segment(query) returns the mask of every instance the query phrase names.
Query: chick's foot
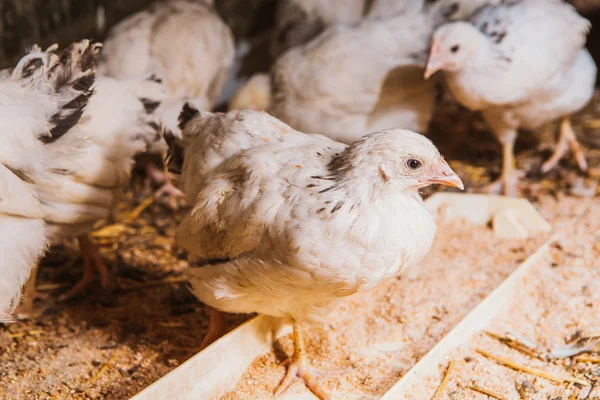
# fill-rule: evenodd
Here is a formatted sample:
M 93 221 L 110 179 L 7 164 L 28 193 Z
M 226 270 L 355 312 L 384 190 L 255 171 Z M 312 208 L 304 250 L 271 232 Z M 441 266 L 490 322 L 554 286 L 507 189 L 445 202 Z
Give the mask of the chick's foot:
M 170 182 L 167 182 L 162 186 L 154 193 L 154 197 L 157 198 L 161 197 L 166 194 L 173 197 L 182 198 L 184 197 L 184 194 Z
M 569 119 L 565 118 L 562 122 L 560 128 L 560 136 L 553 153 L 549 159 L 542 165 L 541 170 L 542 173 L 546 173 L 555 168 L 568 151 L 570 149 L 578 166 L 581 171 L 587 171 L 587 163 L 583 149 L 576 136 Z
M 36 310 L 34 304 L 37 299 L 43 300 L 47 300 L 50 296 L 46 293 L 41 293 L 36 290 L 36 282 L 39 266 L 36 266 L 33 270 L 29 279 L 26 284 L 22 299 L 18 307 L 15 310 L 13 314 L 20 318 L 26 318 L 35 316 L 40 310 Z
M 112 290 L 114 286 L 109 270 L 101 258 L 98 249 L 86 235 L 83 235 L 78 238 L 80 248 L 84 262 L 83 276 L 71 289 L 59 297 L 58 301 L 64 301 L 69 300 L 81 294 L 95 279 L 96 272 L 99 276 L 101 285 L 105 290 Z
M 517 196 L 519 192 L 519 183 L 524 174 L 522 171 L 516 169 L 507 173 L 503 173 L 501 177 L 495 181 L 488 185 L 483 188 L 483 193 L 511 196 Z
M 294 355 L 284 363 L 288 368 L 285 376 L 274 393 L 275 397 L 277 397 L 284 393 L 287 388 L 292 384 L 295 378 L 301 378 L 308 389 L 321 400 L 328 400 L 332 398 L 318 385 L 316 378 L 322 374 L 309 365 L 304 348 L 304 344 L 303 333 L 298 324 L 294 324 L 293 338 L 294 342 Z

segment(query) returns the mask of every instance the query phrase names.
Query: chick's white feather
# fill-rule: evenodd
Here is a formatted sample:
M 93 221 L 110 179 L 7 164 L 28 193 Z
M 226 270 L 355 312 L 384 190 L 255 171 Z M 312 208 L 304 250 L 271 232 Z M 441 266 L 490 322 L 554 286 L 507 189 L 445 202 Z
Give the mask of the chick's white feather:
M 431 247 L 436 228 L 417 191 L 419 184 L 406 165 L 407 158 L 418 157 L 425 164 L 438 162 L 442 159 L 434 145 L 426 138 L 410 131 L 392 130 L 375 133 L 347 146 L 320 135 L 308 135 L 294 130 L 265 113 L 243 111 L 220 116 L 201 114 L 184 127 L 184 160 L 181 180 L 189 182 L 185 188 L 193 208 L 184 219 L 176 234 L 177 244 L 199 259 L 200 267 L 191 267 L 189 277 L 195 293 L 201 301 L 221 310 L 241 313 L 258 312 L 275 316 L 287 316 L 298 320 L 316 318 L 342 297 L 370 288 L 420 260 Z M 194 136 L 188 134 L 194 124 L 205 127 Z

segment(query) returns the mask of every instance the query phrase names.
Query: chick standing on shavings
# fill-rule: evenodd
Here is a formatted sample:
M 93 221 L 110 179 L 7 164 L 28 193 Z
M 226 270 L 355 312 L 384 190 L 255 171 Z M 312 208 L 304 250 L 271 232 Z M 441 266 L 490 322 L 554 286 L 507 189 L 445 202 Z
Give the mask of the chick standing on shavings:
M 127 79 L 155 75 L 165 86 L 169 95 L 156 112 L 161 116 L 161 122 L 173 132 L 178 133 L 177 120 L 183 104 L 189 102 L 203 110 L 212 110 L 220 95 L 234 60 L 234 38 L 229 28 L 222 20 L 214 8 L 212 0 L 193 1 L 185 0 L 172 0 L 157 3 L 148 9 L 140 12 L 124 20 L 113 28 L 105 42 L 102 62 L 99 68 L 100 73 L 120 79 Z M 162 194 L 181 195 L 167 180 L 166 174 L 155 167 L 151 160 L 147 159 L 145 164 L 149 179 L 164 184 L 157 192 L 157 197 Z M 150 153 L 163 155 L 167 150 L 166 144 L 161 140 L 150 149 Z
M 476 2 L 441 1 L 431 4 L 426 2 L 383 4 L 375 3 L 372 7 L 373 16 L 354 24 L 332 26 L 306 44 L 288 50 L 275 63 L 268 74 L 261 74 L 241 88 L 231 102 L 230 109 L 259 109 L 262 105 L 271 114 L 301 131 L 321 133 L 341 142 L 349 143 L 368 133 L 376 130 L 399 127 L 423 133 L 427 131 L 434 110 L 435 83 L 423 79 L 430 38 L 436 26 L 443 22 L 468 17 L 476 7 L 489 2 L 480 0 Z M 389 15 L 383 11 L 390 6 Z
M 518 177 L 514 157 L 514 145 L 519 128 L 536 129 L 550 121 L 562 118 L 560 136 L 553 155 L 541 166 L 544 173 L 554 168 L 570 148 L 580 169 L 587 170 L 587 164 L 570 122 L 570 115 L 579 111 L 591 100 L 595 84 L 597 68 L 589 53 L 584 47 L 590 27 L 589 22 L 578 14 L 572 6 L 560 0 L 523 0 L 519 1 L 506 1 L 503 5 L 485 8 L 473 17 L 470 23 L 459 22 L 440 27 L 434 35 L 426 73 L 426 78 L 442 69 L 449 88 L 458 101 L 469 109 L 481 111 L 486 122 L 503 147 L 503 165 L 501 178 L 489 187 L 488 191 L 515 195 L 518 191 Z
M 416 133 L 397 129 L 372 133 L 347 146 L 321 135 L 308 135 L 294 130 L 267 114 L 249 110 L 225 115 L 200 114 L 183 126 L 183 143 L 171 143 L 171 169 L 181 169 L 180 186 L 193 206 L 176 232 L 176 244 L 199 259 L 188 275 L 194 294 L 206 304 L 222 311 L 237 313 L 259 313 L 292 319 L 294 326 L 294 352 L 285 377 L 275 393 L 281 394 L 298 375 L 320 399 L 330 398 L 318 385 L 304 349 L 303 332 L 308 323 L 326 314 L 341 298 L 372 288 L 383 281 L 394 277 L 404 268 L 418 263 L 430 248 L 436 231 L 435 221 L 424 206 L 418 190 L 433 183 L 462 188 L 462 182 L 428 139 Z M 195 124 L 204 125 L 204 131 L 191 129 Z M 205 169 L 206 160 L 211 160 L 213 168 Z
M 162 85 L 150 80 L 118 81 L 112 78 L 98 77 L 93 82 L 96 60 L 102 45 L 86 40 L 73 44 L 61 53 L 60 60 L 73 70 L 80 68 L 91 77 L 83 82 L 92 88 L 87 93 L 86 104 L 80 105 L 78 97 L 71 106 L 79 106 L 79 122 L 68 134 L 52 138 L 46 146 L 54 155 L 48 159 L 45 175 L 32 177 L 32 186 L 40 201 L 43 218 L 46 223 L 46 233 L 51 244 L 70 237 L 77 237 L 84 264 L 83 278 L 72 288 L 59 299 L 67 300 L 82 292 L 94 279 L 97 271 L 102 286 L 109 290 L 113 285 L 109 272 L 96 247 L 88 235 L 97 221 L 109 217 L 130 178 L 134 155 L 143 151 L 160 138 L 157 118 L 152 114 L 153 108 L 147 108 L 148 103 L 159 104 L 165 95 Z M 42 60 L 49 56 L 42 52 L 33 52 L 27 56 L 32 60 Z M 33 299 L 27 299 L 27 304 L 31 305 Z
M 53 142 L 63 135 L 70 135 L 72 130 L 80 121 L 83 109 L 87 103 L 91 94 L 90 88 L 94 81 L 94 70 L 87 68 L 81 57 L 77 63 L 68 64 L 55 52 L 58 46 L 53 46 L 44 52 L 35 45 L 26 56 L 22 58 L 14 69 L 0 72 L 0 182 L 0 253 L 2 257 L 0 264 L 0 322 L 11 321 L 11 313 L 19 303 L 22 288 L 47 246 L 46 230 L 42 205 L 32 184 L 34 179 L 46 179 L 53 159 L 57 156 Z

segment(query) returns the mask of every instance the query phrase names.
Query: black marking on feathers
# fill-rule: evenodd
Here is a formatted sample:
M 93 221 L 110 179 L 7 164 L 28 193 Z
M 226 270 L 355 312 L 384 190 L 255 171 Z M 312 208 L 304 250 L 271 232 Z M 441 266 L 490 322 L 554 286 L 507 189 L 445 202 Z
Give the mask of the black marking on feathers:
M 443 10 L 442 16 L 447 19 L 449 19 L 453 17 L 459 10 L 461 6 L 457 3 L 453 3 Z
M 189 103 L 186 102 L 183 107 L 181 112 L 178 118 L 178 127 L 183 131 L 185 127 L 189 122 L 197 116 L 199 115 L 199 110 L 195 108 Z
M 376 0 L 365 0 L 363 6 L 362 16 L 365 17 L 369 15 L 371 13 L 373 5 L 374 5 L 375 1 Z
M 318 211 L 317 209 L 317 214 L 322 212 L 327 208 L 324 207 L 322 209 L 321 207 Z
M 500 44 L 503 40 L 507 34 L 506 32 L 503 32 L 499 34 L 495 41 L 496 44 Z
M 73 82 L 72 86 L 75 90 L 80 91 L 88 91 L 95 81 L 95 76 L 96 75 L 92 74 L 91 75 L 87 75 L 80 78 Z
M 145 111 L 147 114 L 151 114 L 159 107 L 160 103 L 159 101 L 155 101 L 145 98 L 140 98 L 139 100 L 141 101 L 144 106 Z
M 185 151 L 184 153 L 183 140 L 177 137 L 168 129 L 163 127 L 163 131 L 162 135 L 168 145 L 168 149 L 167 153 L 165 157 L 165 162 L 167 169 L 170 173 L 177 174 L 181 174 L 183 166 Z
M 312 179 L 327 180 L 333 180 L 337 179 L 335 177 L 331 177 L 323 176 L 315 175 L 317 176 L 311 176 Z
M 54 174 L 67 176 L 76 174 L 75 173 L 75 171 L 70 170 L 62 168 L 51 168 L 49 171 Z
M 214 265 L 225 263 L 231 261 L 231 258 L 215 258 L 213 259 L 204 259 L 196 261 L 192 263 L 189 264 L 190 268 L 201 268 L 205 266 L 209 266 Z
M 160 84 L 164 83 L 163 82 L 163 80 L 156 75 L 154 74 L 153 74 L 146 80 L 151 81 Z
M 21 77 L 23 78 L 27 78 L 33 75 L 34 71 L 41 67 L 42 67 L 43 63 L 42 59 L 38 58 L 34 58 L 34 59 L 28 61 L 24 68 L 23 68 Z
M 335 213 L 337 211 L 343 206 L 344 202 L 345 201 L 341 201 L 337 203 L 331 211 L 331 214 Z
M 278 56 L 289 49 L 308 42 L 322 33 L 327 27 L 325 23 L 319 18 L 309 16 L 305 10 L 294 2 L 285 2 L 285 8 L 284 15 L 288 16 L 287 20 L 282 24 L 278 30 L 276 38 L 276 42 L 278 45 L 277 53 L 273 56 Z
M 92 93 L 92 91 L 87 91 L 78 96 L 62 107 L 60 111 L 51 117 L 50 121 L 54 126 L 50 131 L 50 136 L 44 136 L 40 137 L 40 140 L 45 143 L 52 143 L 64 135 L 78 123 L 82 115 Z
M 96 63 L 98 54 L 99 54 L 99 49 L 98 44 L 90 43 L 89 47 L 85 50 L 82 56 L 81 61 L 81 70 L 85 72 L 89 69 L 94 67 Z
M 327 192 L 333 189 L 334 187 L 335 186 L 331 186 L 331 187 L 324 189 L 318 192 L 320 194 Z
M 308 188 L 312 188 L 318 186 L 315 184 L 310 184 L 306 186 Z
M 9 165 L 3 164 L 6 168 L 10 171 L 21 180 L 27 183 L 33 184 L 34 183 L 33 179 L 28 176 L 24 171 L 10 167 Z
M 389 182 L 390 178 L 389 177 L 381 167 L 379 167 L 379 174 L 381 178 L 385 183 Z

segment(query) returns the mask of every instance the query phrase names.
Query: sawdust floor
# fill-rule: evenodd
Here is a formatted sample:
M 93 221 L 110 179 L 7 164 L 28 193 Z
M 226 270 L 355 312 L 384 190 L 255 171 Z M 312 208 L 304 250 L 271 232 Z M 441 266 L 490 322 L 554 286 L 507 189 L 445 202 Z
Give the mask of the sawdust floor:
M 75 283 L 81 273 L 81 261 L 73 241 L 54 248 L 42 263 L 38 279 L 38 288 L 49 297 L 36 303 L 38 314 L 25 321 L 0 327 L 0 399 L 127 399 L 158 379 L 196 353 L 206 329 L 207 317 L 203 307 L 187 292 L 182 276 L 186 264 L 185 257 L 174 248 L 173 233 L 184 212 L 183 206 L 168 199 L 152 203 L 131 221 L 100 229 L 95 239 L 101 245 L 103 257 L 115 277 L 117 288 L 109 293 L 94 284 L 85 295 L 66 303 L 57 303 L 57 296 Z M 411 282 L 417 282 L 417 276 L 407 275 L 387 287 L 366 295 L 365 299 L 383 293 L 386 301 L 371 309 L 376 315 L 357 318 L 368 324 L 361 329 L 370 333 L 368 345 L 379 349 L 383 362 L 352 352 L 336 351 L 336 346 L 344 346 L 352 335 L 350 331 L 336 328 L 344 324 L 343 318 L 310 332 L 311 354 L 317 365 L 326 368 L 337 365 L 349 366 L 365 387 L 364 392 L 376 397 L 422 355 L 446 330 L 491 289 L 487 285 L 473 289 L 471 297 L 455 300 L 463 305 L 458 314 L 450 316 L 439 296 L 422 305 L 423 313 L 408 317 L 407 311 L 411 306 Z M 584 198 L 563 198 L 562 192 L 578 196 L 594 196 L 600 171 L 600 102 L 596 101 L 573 122 L 585 146 L 592 172 L 587 176 L 578 173 L 571 160 L 565 160 L 560 170 L 541 177 L 536 171 L 551 150 L 552 134 L 522 135 L 517 147 L 518 165 L 528 171 L 522 193 L 537 204 L 551 201 L 552 207 L 543 207 L 550 222 L 566 211 L 567 203 L 585 202 Z M 475 190 L 499 174 L 500 158 L 499 147 L 477 118 L 453 105 L 444 105 L 433 123 L 431 136 L 469 188 Z M 122 221 L 151 194 L 136 183 L 120 206 L 115 221 Z M 524 246 L 525 252 L 510 253 L 510 262 L 491 276 L 496 285 L 525 255 L 529 246 Z M 467 234 L 459 235 L 463 243 L 456 239 L 451 248 L 464 250 L 445 254 L 448 260 L 474 247 L 474 240 Z M 291 353 L 291 342 L 286 338 L 281 341 L 280 356 Z M 277 368 L 278 373 L 266 381 L 270 389 L 284 372 Z M 231 316 L 232 328 L 248 317 Z M 425 342 L 416 349 L 409 344 L 422 337 Z M 339 307 L 364 307 L 352 300 Z M 473 270 L 473 282 L 482 277 L 482 270 Z M 318 339 L 327 336 L 335 339 L 321 344 Z M 389 377 L 382 377 L 384 371 L 393 372 Z M 332 381 L 332 390 L 342 390 Z M 323 356 L 336 353 L 330 361 Z M 395 294 L 394 287 L 406 294 Z M 378 376 L 378 380 L 370 380 L 367 376 Z M 354 314 L 347 312 L 345 319 Z M 302 389 L 295 384 L 293 390 Z

